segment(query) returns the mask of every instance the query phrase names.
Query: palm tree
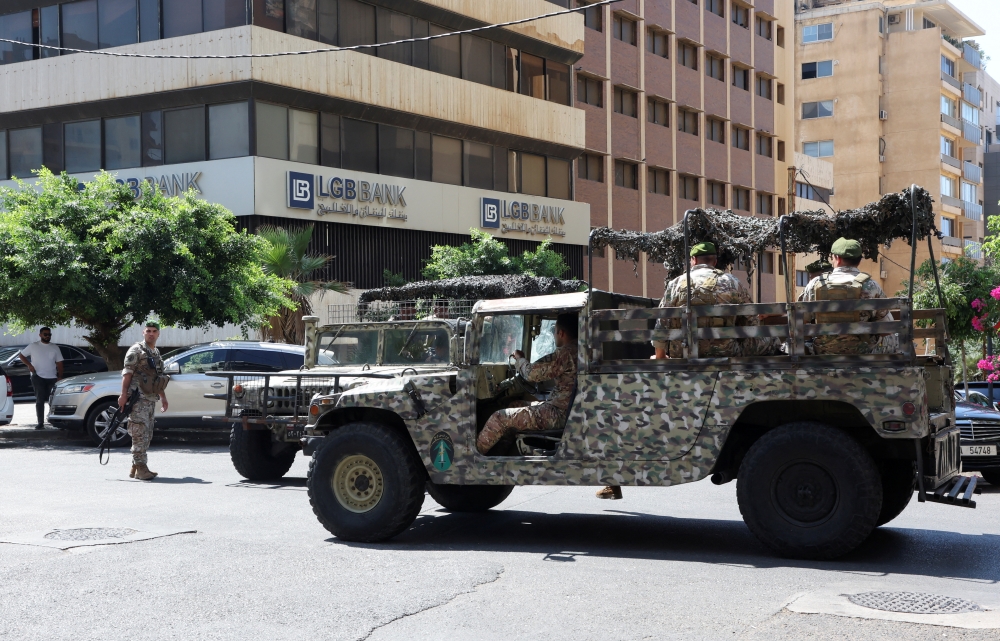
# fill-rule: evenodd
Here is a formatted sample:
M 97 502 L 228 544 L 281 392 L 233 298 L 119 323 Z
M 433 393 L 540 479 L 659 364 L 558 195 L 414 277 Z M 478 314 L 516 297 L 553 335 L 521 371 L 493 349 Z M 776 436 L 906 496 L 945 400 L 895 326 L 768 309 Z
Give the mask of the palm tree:
M 334 256 L 307 253 L 313 229 L 312 224 L 296 230 L 289 230 L 274 226 L 261 226 L 256 233 L 267 241 L 267 246 L 262 258 L 264 271 L 292 281 L 293 285 L 288 295 L 296 304 L 296 308 L 284 307 L 261 328 L 262 339 L 295 344 L 304 344 L 304 324 L 301 317 L 313 314 L 310 297 L 317 292 L 324 293 L 328 291 L 347 293 L 350 284 L 337 281 L 323 281 L 314 279 L 314 275 L 328 265 Z

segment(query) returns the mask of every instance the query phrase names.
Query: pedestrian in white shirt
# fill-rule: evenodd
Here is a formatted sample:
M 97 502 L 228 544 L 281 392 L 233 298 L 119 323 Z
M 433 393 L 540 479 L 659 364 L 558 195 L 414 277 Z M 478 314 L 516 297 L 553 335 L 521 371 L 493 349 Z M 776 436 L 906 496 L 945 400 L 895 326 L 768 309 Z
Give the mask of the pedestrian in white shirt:
M 19 352 L 19 358 L 29 369 L 31 373 L 31 382 L 34 390 L 37 421 L 36 430 L 44 429 L 45 405 L 57 381 L 63 377 L 63 358 L 59 347 L 51 342 L 51 329 L 47 327 L 41 327 L 39 334 L 40 340 L 32 343 Z

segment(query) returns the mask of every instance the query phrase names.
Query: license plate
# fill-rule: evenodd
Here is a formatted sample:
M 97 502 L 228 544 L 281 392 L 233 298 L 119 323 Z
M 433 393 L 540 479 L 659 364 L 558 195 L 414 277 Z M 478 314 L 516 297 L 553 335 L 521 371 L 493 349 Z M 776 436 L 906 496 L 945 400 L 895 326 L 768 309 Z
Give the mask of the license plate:
M 962 456 L 997 456 L 997 444 L 990 444 L 986 445 L 961 445 L 961 452 Z
M 297 441 L 305 436 L 305 430 L 299 430 L 287 429 L 285 435 L 285 441 Z

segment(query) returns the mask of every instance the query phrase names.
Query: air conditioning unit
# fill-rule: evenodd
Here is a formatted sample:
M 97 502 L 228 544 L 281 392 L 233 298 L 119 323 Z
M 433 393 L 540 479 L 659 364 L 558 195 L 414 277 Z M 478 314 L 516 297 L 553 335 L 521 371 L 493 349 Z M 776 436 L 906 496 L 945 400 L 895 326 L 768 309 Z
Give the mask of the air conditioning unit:
M 879 157 L 879 161 L 880 163 L 884 163 L 885 161 L 885 155 L 881 155 L 880 153 Z
M 880 273 L 880 277 L 883 279 L 889 278 L 888 277 L 888 272 L 884 270 L 883 269 Z
M 899 24 L 900 20 L 900 14 L 893 14 L 888 17 L 888 24 L 893 25 Z
M 879 119 L 884 121 L 888 119 L 888 115 L 887 111 L 883 110 L 879 110 Z

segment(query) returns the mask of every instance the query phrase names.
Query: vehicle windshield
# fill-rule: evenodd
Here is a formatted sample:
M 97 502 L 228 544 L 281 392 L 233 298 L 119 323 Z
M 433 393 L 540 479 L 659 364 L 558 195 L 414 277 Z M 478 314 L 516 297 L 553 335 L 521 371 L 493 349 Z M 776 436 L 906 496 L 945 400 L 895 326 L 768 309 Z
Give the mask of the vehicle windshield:
M 348 330 L 340 331 L 335 329 L 331 331 L 324 332 L 319 335 L 317 361 L 318 365 L 373 365 L 377 363 L 378 341 L 379 329 Z
M 485 317 L 484 321 L 480 352 L 480 363 L 507 363 L 509 355 L 515 351 L 522 348 L 524 321 L 524 317 L 520 315 L 497 315 Z
M 553 319 L 543 319 L 540 326 L 540 330 L 537 336 L 532 339 L 530 361 L 535 362 L 545 356 L 554 352 L 556 348 L 555 339 L 555 325 L 556 321 Z
M 385 341 L 383 364 L 448 364 L 450 360 L 450 336 L 448 330 L 444 328 L 405 328 L 401 329 L 386 329 L 384 333 Z

